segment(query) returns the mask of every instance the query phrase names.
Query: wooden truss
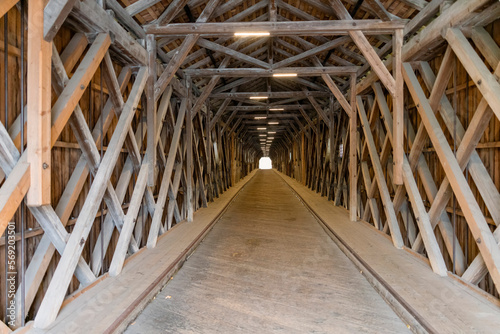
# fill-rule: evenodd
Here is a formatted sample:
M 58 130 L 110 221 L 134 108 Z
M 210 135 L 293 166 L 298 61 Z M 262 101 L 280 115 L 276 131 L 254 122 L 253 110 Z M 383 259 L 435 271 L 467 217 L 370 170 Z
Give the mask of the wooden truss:
M 352 221 L 362 220 L 388 236 L 396 248 L 407 248 L 426 257 L 432 270 L 442 277 L 454 273 L 471 284 L 500 286 L 500 192 L 477 148 L 489 126 L 500 119 L 500 49 L 484 26 L 495 20 L 500 6 L 485 0 L 457 0 L 436 17 L 443 1 L 403 1 L 418 13 L 410 21 L 393 15 L 379 0 L 368 0 L 358 6 L 369 19 L 358 19 L 352 9 L 358 1 L 303 1 L 308 6 L 324 13 L 333 20 L 323 20 L 282 0 L 258 1 L 248 7 L 241 1 L 173 0 L 165 9 L 159 0 L 140 0 L 124 7 L 115 0 L 105 0 L 107 11 L 94 0 L 49 0 L 44 8 L 42 0 L 31 0 L 28 14 L 27 103 L 12 122 L 0 123 L 0 235 L 25 207 L 40 237 L 14 298 L 34 315 L 34 327 L 47 329 L 56 318 L 68 294 L 89 286 L 105 274 L 119 276 L 130 257 L 142 248 L 155 248 L 161 235 L 183 220 L 192 221 L 196 209 L 204 207 L 257 166 L 259 157 L 270 156 L 276 169 L 291 176 L 348 210 Z M 468 125 L 462 122 L 448 93 L 462 66 L 480 97 Z M 60 168 L 51 162 L 61 148 L 77 151 L 75 162 L 66 178 L 51 180 Z M 233 38 L 235 31 L 267 31 L 271 36 L 261 39 Z M 467 238 L 457 232 L 456 210 L 450 210 L 450 200 L 458 206 Z M 0 3 L 0 17 L 9 11 L 18 1 L 5 0 Z M 67 42 L 59 43 L 60 30 L 69 28 L 75 32 Z M 437 68 L 426 52 L 444 50 Z M 298 76 L 277 81 L 273 75 L 293 73 Z M 22 326 L 24 316 L 18 307 L 15 326 Z M 24 57 L 20 50 L 3 50 L 11 56 Z M 187 14 L 186 8 L 198 13 L 196 18 Z M 53 192 L 55 182 L 60 182 L 60 191 Z
M 498 287 L 498 262 L 499 242 L 498 229 L 491 228 L 498 224 L 499 191 L 476 150 L 479 142 L 497 112 L 499 92 L 498 69 L 500 50 L 497 44 L 482 26 L 469 29 L 453 27 L 434 37 L 445 39 L 448 46 L 436 75 L 428 62 L 403 63 L 402 73 L 409 95 L 405 105 L 413 104 L 419 116 L 419 123 L 413 123 L 406 109 L 402 128 L 405 139 L 398 141 L 406 152 L 402 156 L 402 185 L 395 182 L 395 109 L 391 110 L 398 102 L 394 97 L 388 99 L 383 86 L 391 93 L 380 77 L 370 75 L 357 85 L 356 107 L 362 130 L 352 132 L 340 114 L 320 115 L 319 109 L 316 123 L 310 120 L 309 127 L 302 130 L 292 144 L 285 143 L 273 159 L 280 161 L 278 169 L 301 180 L 312 189 L 355 212 L 376 228 L 390 234 L 396 247 L 408 247 L 427 256 L 434 272 L 445 277 L 450 269 L 469 283 L 478 284 L 487 274 Z M 457 62 L 465 69 L 482 96 L 467 127 L 463 126 L 447 96 L 450 79 L 457 67 Z M 464 242 L 459 239 L 449 211 L 445 210 L 453 196 L 479 251 L 475 259 L 467 263 L 463 248 Z M 446 176 L 441 180 L 434 176 L 424 153 L 429 139 Z M 355 173 L 360 173 L 361 179 L 355 184 L 365 190 L 360 194 L 357 190 L 358 203 L 356 207 L 349 205 L 351 195 L 346 181 Z M 457 1 L 450 9 L 450 13 L 457 13 L 454 22 L 467 22 L 465 11 L 481 2 L 468 3 Z M 360 164 L 354 173 L 348 169 L 347 156 L 354 149 Z M 416 57 L 411 42 L 403 47 L 402 60 Z M 477 188 L 475 195 L 463 172 L 466 168 Z M 362 140 L 356 146 L 346 145 L 352 135 Z M 433 27 L 440 27 L 451 20 L 443 18 L 433 22 Z M 428 36 L 430 29 L 426 29 L 420 34 L 426 43 L 432 43 Z M 456 143 L 455 152 L 446 138 L 450 135 Z M 478 202 L 484 203 L 490 218 L 486 217 Z M 343 154 L 338 158 L 338 143 L 342 143 Z M 335 6 L 342 10 L 336 1 L 331 2 Z M 328 117 L 335 120 L 332 126 Z M 291 152 L 292 158 L 290 162 L 287 157 Z

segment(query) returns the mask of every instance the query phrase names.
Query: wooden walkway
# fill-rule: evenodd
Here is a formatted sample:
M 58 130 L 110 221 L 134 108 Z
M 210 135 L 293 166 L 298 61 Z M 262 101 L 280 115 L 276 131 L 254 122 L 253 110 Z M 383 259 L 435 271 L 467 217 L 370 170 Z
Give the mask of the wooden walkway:
M 365 263 L 378 275 L 375 284 L 382 280 L 420 319 L 421 324 L 426 324 L 428 332 L 437 333 L 499 333 L 500 323 L 500 305 L 499 301 L 489 296 L 478 288 L 467 284 L 451 274 L 447 277 L 440 277 L 432 272 L 428 260 L 408 250 L 401 250 L 394 247 L 389 236 L 377 230 L 372 225 L 359 221 L 353 224 L 349 219 L 349 212 L 343 208 L 335 206 L 325 198 L 285 175 L 277 173 L 302 199 L 327 226 Z M 386 297 L 389 293 L 382 292 Z M 400 311 L 401 307 L 395 306 Z
M 406 326 L 373 288 L 349 259 L 344 255 L 278 174 L 273 171 L 258 171 L 256 175 L 239 194 L 223 216 L 180 270 L 166 286 L 127 329 L 126 333 L 299 333 L 400 333 L 409 332 Z
M 105 276 L 93 285 L 67 298 L 55 322 L 46 330 L 34 329 L 31 322 L 17 333 L 50 334 L 126 333 L 337 333 L 408 333 L 407 322 L 413 332 L 421 333 L 497 333 L 500 326 L 500 309 L 498 301 L 485 298 L 484 294 L 452 277 L 441 277 L 433 273 L 428 262 L 410 252 L 393 247 L 390 238 L 366 223 L 350 221 L 347 211 L 292 179 L 274 171 L 254 171 L 224 193 L 209 206 L 195 212 L 193 223 L 182 222 L 160 237 L 156 248 L 142 250 L 129 258 L 121 276 L 113 277 Z M 384 290 L 380 282 L 384 283 L 392 291 Z M 391 308 L 383 301 L 381 295 L 390 302 Z M 358 264 L 362 262 L 362 271 L 352 263 Z M 400 320 L 392 308 L 406 320 Z M 370 284 L 380 290 L 380 296 Z M 182 264 L 181 271 L 173 275 Z

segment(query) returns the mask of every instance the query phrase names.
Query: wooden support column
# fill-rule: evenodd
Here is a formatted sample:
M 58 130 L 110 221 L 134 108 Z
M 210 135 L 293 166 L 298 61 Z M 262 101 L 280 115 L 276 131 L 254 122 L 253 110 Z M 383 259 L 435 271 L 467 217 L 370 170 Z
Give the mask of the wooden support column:
M 212 180 L 213 180 L 212 173 L 212 150 L 211 145 L 212 147 L 211 124 L 211 109 L 207 109 L 207 115 L 205 125 L 206 146 L 205 151 L 206 149 L 206 157 L 207 179 L 207 193 L 208 201 L 213 201 Z
M 231 181 L 231 186 L 234 186 L 237 181 L 237 163 L 236 159 L 237 149 L 236 147 L 237 143 L 237 139 L 236 135 L 233 130 L 229 138 L 230 142 L 230 165 L 231 171 L 230 175 Z
M 306 179 L 307 173 L 306 168 L 307 170 L 306 151 L 306 145 L 305 141 L 306 139 L 305 132 L 302 132 L 301 141 L 301 181 L 303 185 L 306 185 Z
M 357 221 L 357 191 L 358 193 L 357 184 L 357 125 L 356 100 L 356 75 L 351 75 L 351 84 L 350 82 L 351 90 L 351 102 L 350 127 L 349 144 L 350 148 L 349 153 L 349 175 L 350 193 L 349 198 L 350 220 L 353 221 Z
M 187 148 L 186 167 L 186 184 L 185 201 L 187 208 L 187 221 L 192 223 L 193 219 L 194 210 L 192 201 L 193 197 L 193 187 L 192 183 L 193 163 L 193 120 L 191 116 L 191 108 L 193 107 L 192 92 L 192 85 L 191 78 L 187 76 L 186 81 L 186 85 L 188 92 L 188 110 L 186 120 L 186 144 Z
M 156 143 L 155 139 L 156 131 L 156 106 L 155 91 L 154 91 L 156 80 L 156 41 L 154 35 L 147 35 L 147 39 L 146 41 L 149 60 L 148 58 L 149 75 L 146 88 L 147 106 L 147 147 L 146 152 L 147 156 L 148 172 L 147 184 L 151 187 L 155 185 L 156 177 L 155 169 L 156 165 Z
M 27 202 L 29 206 L 38 206 L 50 204 L 51 200 L 51 88 L 51 44 L 43 40 L 44 10 L 44 0 L 32 0 L 28 9 L 28 53 L 27 96 L 27 148 L 28 156 L 27 160 L 30 165 L 30 186 L 27 196 Z
M 395 91 L 393 97 L 393 133 L 394 137 L 392 142 L 393 144 L 393 161 L 394 165 L 393 172 L 393 183 L 396 185 L 403 185 L 403 160 L 404 152 L 403 148 L 404 142 L 404 113 L 403 109 L 404 97 L 404 80 L 402 74 L 402 59 L 403 29 L 397 29 L 393 35 L 393 49 L 394 53 L 393 70 L 393 75 L 395 79 Z

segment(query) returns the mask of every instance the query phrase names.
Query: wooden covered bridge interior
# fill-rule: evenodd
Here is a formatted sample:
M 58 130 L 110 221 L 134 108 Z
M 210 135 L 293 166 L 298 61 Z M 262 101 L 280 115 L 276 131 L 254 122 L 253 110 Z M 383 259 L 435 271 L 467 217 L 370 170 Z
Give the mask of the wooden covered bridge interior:
M 323 333 L 498 333 L 500 321 L 500 2 L 493 0 L 0 0 L 0 333 L 232 333 L 236 332 Z M 258 169 L 260 158 L 271 158 L 273 170 Z

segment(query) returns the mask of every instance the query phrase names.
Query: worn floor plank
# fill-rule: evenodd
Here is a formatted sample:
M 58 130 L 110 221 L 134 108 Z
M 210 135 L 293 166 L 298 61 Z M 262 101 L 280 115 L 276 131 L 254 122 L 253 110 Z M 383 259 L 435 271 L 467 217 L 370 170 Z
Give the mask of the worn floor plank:
M 243 190 L 183 267 L 156 298 L 145 309 L 127 330 L 127 334 L 148 333 L 324 333 L 400 333 L 408 331 L 405 325 L 375 291 L 354 266 L 330 239 L 304 206 L 298 200 L 280 177 L 272 171 L 259 171 Z

